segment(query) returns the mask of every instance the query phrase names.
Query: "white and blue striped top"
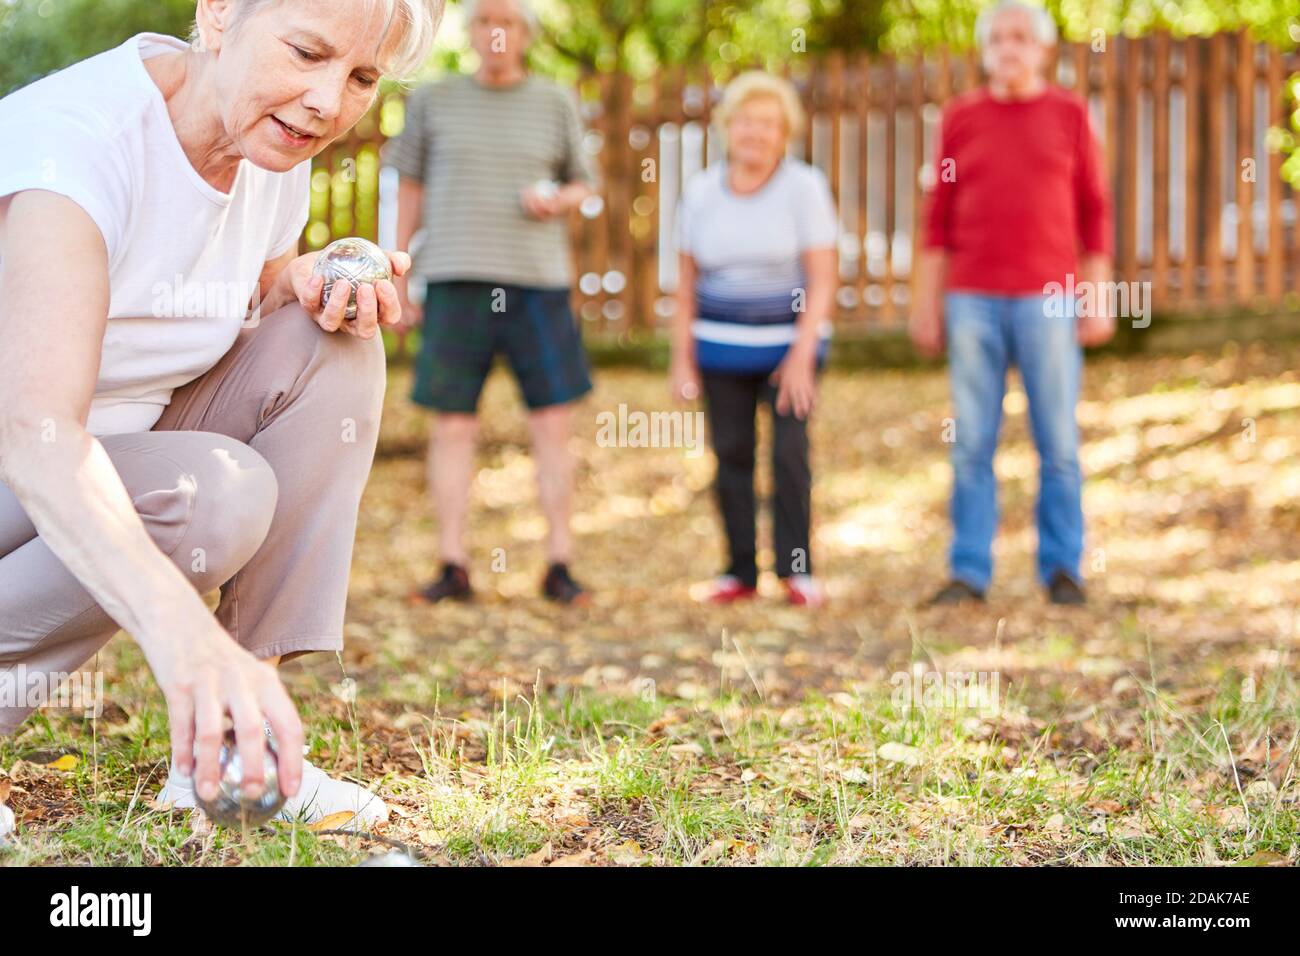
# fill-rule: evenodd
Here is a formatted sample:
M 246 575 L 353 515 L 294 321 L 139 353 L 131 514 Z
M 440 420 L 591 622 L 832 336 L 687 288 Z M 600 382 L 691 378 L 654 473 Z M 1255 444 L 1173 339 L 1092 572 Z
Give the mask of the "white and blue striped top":
M 676 239 L 679 251 L 691 255 L 697 267 L 696 312 L 692 326 L 698 365 L 704 371 L 765 375 L 775 369 L 795 338 L 798 313 L 806 296 L 806 280 L 801 257 L 806 250 L 837 246 L 838 224 L 831 192 L 823 172 L 795 158 L 786 157 L 768 182 L 753 194 L 737 195 L 728 186 L 726 162 L 717 163 L 697 173 L 686 183 L 677 212 Z M 830 344 L 829 321 L 821 331 L 819 362 Z

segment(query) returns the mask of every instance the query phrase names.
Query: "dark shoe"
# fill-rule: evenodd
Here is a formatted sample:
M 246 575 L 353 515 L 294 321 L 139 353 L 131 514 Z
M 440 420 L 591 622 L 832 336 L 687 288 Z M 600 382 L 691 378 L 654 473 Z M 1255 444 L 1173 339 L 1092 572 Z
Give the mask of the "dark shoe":
M 542 584 L 543 596 L 552 601 L 566 605 L 587 606 L 590 602 L 590 595 L 571 577 L 567 564 L 561 563 L 552 563 L 549 568 Z
M 1081 584 L 1065 571 L 1057 571 L 1052 577 L 1048 587 L 1049 600 L 1054 604 L 1063 605 L 1082 605 L 1086 603 L 1086 596 Z
M 473 595 L 466 569 L 461 565 L 449 563 L 443 565 L 441 577 L 410 596 L 413 603 L 422 604 L 435 603 L 447 599 L 469 601 Z
M 984 593 L 976 590 L 965 582 L 960 580 L 952 580 L 933 596 L 928 603 L 932 606 L 948 606 L 957 605 L 969 601 L 982 602 L 986 599 Z

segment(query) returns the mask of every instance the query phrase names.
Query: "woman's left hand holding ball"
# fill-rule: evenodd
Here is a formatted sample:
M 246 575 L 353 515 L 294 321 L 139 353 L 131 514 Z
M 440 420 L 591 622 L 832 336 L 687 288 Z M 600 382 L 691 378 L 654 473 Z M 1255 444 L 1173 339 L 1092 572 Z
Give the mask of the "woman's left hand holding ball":
M 393 281 L 383 280 L 373 284 L 361 284 L 358 288 L 356 318 L 349 321 L 346 317 L 351 288 L 346 281 L 335 282 L 328 301 L 321 300 L 325 280 L 323 276 L 312 274 L 319 253 L 310 253 L 291 260 L 285 272 L 293 297 L 324 330 L 334 332 L 341 330 L 364 339 L 373 338 L 382 326 L 397 326 L 402 320 L 402 308 Z M 411 258 L 406 252 L 385 250 L 395 276 L 402 276 L 411 268 Z

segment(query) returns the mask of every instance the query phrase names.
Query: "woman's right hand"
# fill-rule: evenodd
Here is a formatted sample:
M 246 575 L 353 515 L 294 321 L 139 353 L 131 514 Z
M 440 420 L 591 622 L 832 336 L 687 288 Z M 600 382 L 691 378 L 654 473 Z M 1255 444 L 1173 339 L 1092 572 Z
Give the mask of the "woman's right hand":
M 107 248 L 99 226 L 81 206 L 65 196 L 34 188 L 0 200 L 0 258 L 5 264 L 0 294 L 0 479 L 13 493 L 51 552 L 123 629 L 135 637 L 166 695 L 178 770 L 193 772 L 196 740 L 201 788 L 209 793 L 217 781 L 217 759 L 226 713 L 234 717 L 243 759 L 253 779 L 261 776 L 265 716 L 278 738 L 281 787 L 295 793 L 302 779 L 302 725 L 275 672 L 243 649 L 222 629 L 184 574 L 153 542 L 104 446 L 84 428 L 97 381 L 111 300 Z M 42 315 L 41 335 L 30 335 L 33 315 Z M 60 308 L 49 309 L 51 289 L 59 290 Z
M 301 784 L 303 732 L 300 719 L 273 666 L 260 661 L 233 640 L 204 607 L 203 618 L 188 622 L 190 641 L 148 642 L 148 662 L 167 700 L 173 756 L 180 773 L 193 776 L 197 795 L 207 801 L 217 796 L 220 774 L 218 760 L 228 714 L 232 720 L 243 769 L 243 787 L 252 798 L 263 792 L 264 720 L 270 724 L 277 745 L 279 789 L 286 797 L 296 794 Z
M 670 364 L 670 391 L 673 402 L 688 403 L 697 400 L 701 394 L 701 381 L 698 368 L 692 359 L 674 356 Z

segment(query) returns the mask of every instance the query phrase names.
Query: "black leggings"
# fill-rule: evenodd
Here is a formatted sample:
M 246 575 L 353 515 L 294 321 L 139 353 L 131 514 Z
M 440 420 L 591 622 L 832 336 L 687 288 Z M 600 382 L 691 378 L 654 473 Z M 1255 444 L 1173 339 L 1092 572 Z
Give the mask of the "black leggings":
M 715 488 L 729 546 L 730 564 L 727 572 L 751 587 L 757 584 L 754 473 L 756 445 L 756 410 L 761 400 L 772 408 L 773 424 L 772 462 L 774 475 L 774 542 L 777 574 L 783 579 L 795 574 L 812 574 L 809 544 L 811 479 L 807 423 L 791 414 L 781 415 L 775 412 L 776 389 L 765 376 L 702 373 L 712 443 L 719 463 Z

